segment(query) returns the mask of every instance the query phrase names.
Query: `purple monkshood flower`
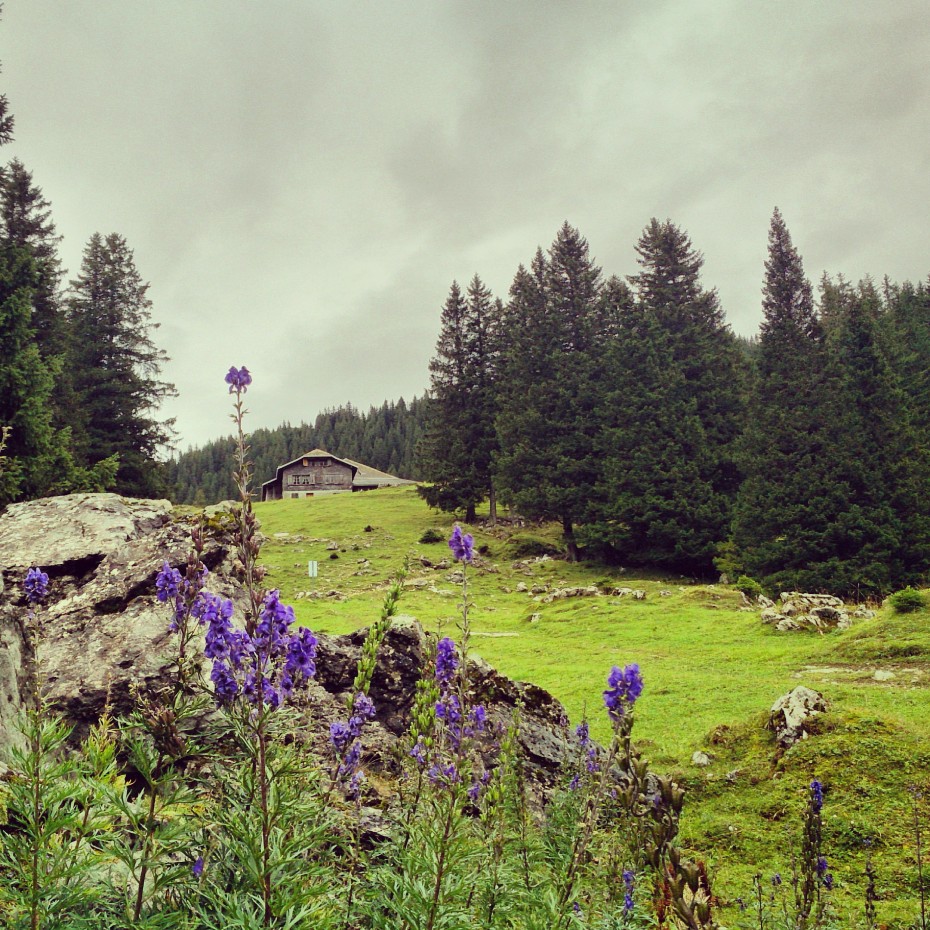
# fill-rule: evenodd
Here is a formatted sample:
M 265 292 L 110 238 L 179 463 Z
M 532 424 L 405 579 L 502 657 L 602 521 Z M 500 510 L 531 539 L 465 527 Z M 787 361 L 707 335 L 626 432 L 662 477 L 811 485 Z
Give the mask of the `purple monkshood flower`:
M 473 557 L 473 550 L 474 542 L 472 534 L 463 534 L 460 526 L 456 524 L 448 543 L 454 558 L 458 561 L 472 562 Z
M 823 805 L 823 785 L 819 780 L 815 779 L 810 784 L 811 797 L 813 810 L 815 813 L 819 813 L 822 809 Z
M 49 575 L 36 567 L 32 567 L 27 572 L 23 584 L 24 592 L 29 602 L 35 604 L 41 602 L 47 595 L 49 579 Z
M 420 767 L 425 767 L 427 760 L 425 754 L 425 750 L 426 748 L 421 738 L 418 738 L 417 742 L 409 752 L 408 755 L 414 759 Z
M 165 603 L 170 599 L 176 598 L 180 591 L 182 583 L 182 577 L 180 571 L 165 561 L 156 578 L 156 594 L 157 598 L 160 602 Z
M 229 370 L 225 377 L 225 381 L 229 386 L 229 393 L 245 393 L 248 387 L 252 382 L 252 378 L 248 370 L 244 365 L 240 370 L 232 366 Z
M 623 668 L 613 667 L 607 681 L 608 689 L 603 692 L 604 703 L 612 720 L 616 723 L 623 719 L 627 709 L 631 709 L 643 690 L 643 681 L 638 664 L 632 663 Z
M 628 914 L 632 912 L 634 908 L 633 896 L 635 881 L 635 873 L 631 870 L 623 870 L 622 877 L 625 886 L 624 907 L 624 911 Z
M 193 864 L 191 869 L 192 873 L 195 877 L 201 877 L 204 867 L 204 860 L 202 856 L 199 856 Z
M 435 673 L 435 678 L 441 689 L 447 688 L 451 682 L 458 665 L 458 661 L 454 641 L 448 637 L 444 637 L 437 645 L 437 651 Z
M 599 767 L 597 759 L 597 747 L 592 743 L 590 743 L 587 749 L 587 754 L 586 767 L 588 772 L 593 774 L 599 771 Z
M 576 791 L 580 784 L 580 775 L 576 773 L 572 778 L 569 784 L 569 791 Z
M 833 884 L 834 882 L 832 874 L 829 872 L 823 875 L 822 880 L 823 886 L 829 891 L 833 889 Z
M 827 872 L 828 868 L 828 863 L 826 857 L 822 856 L 817 856 L 816 867 L 818 875 L 823 875 Z
M 575 734 L 579 742 L 579 745 L 583 748 L 587 746 L 590 739 L 589 734 L 589 724 L 585 721 L 580 722 L 575 729 Z
M 771 882 L 774 887 L 779 887 L 782 883 L 782 877 L 780 873 L 777 872 L 772 875 Z

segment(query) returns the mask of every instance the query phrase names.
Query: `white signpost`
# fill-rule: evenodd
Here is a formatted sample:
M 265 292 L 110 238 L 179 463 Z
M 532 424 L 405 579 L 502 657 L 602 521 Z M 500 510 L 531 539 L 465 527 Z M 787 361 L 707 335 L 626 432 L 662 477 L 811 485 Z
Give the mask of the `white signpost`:
M 318 575 L 318 561 L 314 560 L 310 560 L 308 563 L 308 577 L 312 578 L 316 578 Z

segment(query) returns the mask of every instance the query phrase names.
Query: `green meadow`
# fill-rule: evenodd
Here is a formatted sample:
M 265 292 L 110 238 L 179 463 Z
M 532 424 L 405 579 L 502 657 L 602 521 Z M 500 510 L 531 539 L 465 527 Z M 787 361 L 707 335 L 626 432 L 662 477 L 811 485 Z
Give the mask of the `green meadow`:
M 888 607 L 844 632 L 781 634 L 764 625 L 732 587 L 557 559 L 533 560 L 531 554 L 559 547 L 556 526 L 470 528 L 484 554 L 467 572 L 474 651 L 507 675 L 545 687 L 564 703 L 574 722 L 587 714 L 594 734 L 604 741 L 609 733 L 600 698 L 610 666 L 638 661 L 646 684 L 637 708 L 634 735 L 657 769 L 674 775 L 688 790 L 680 840 L 709 864 L 730 925 L 737 923 L 736 898 L 750 899 L 752 878 L 759 871 L 766 886 L 776 870 L 788 880 L 807 787 L 814 776 L 825 782 L 825 848 L 838 886 L 834 899 L 842 927 L 861 923 L 866 845 L 878 869 L 879 923 L 905 928 L 918 916 L 917 858 L 914 831 L 914 789 L 930 796 L 930 618 L 926 612 L 895 616 Z M 429 568 L 450 555 L 444 542 L 425 544 L 419 538 L 431 527 L 447 538 L 454 521 L 428 509 L 410 487 L 255 505 L 266 539 L 262 556 L 269 580 L 295 608 L 299 621 L 318 631 L 337 635 L 368 624 L 377 616 L 386 583 L 409 557 L 410 569 L 400 612 L 417 618 L 426 629 L 455 635 L 462 589 L 452 576 L 457 567 Z M 799 684 L 821 691 L 830 705 L 810 737 L 783 754 L 764 725 L 773 701 Z M 528 587 L 624 586 L 646 592 L 645 599 L 609 596 L 569 598 L 542 604 L 541 596 L 516 590 L 521 582 Z M 712 764 L 701 769 L 690 762 L 696 749 L 710 754 Z M 924 830 L 930 827 L 926 801 L 918 797 Z M 319 562 L 318 578 L 308 578 L 308 560 Z

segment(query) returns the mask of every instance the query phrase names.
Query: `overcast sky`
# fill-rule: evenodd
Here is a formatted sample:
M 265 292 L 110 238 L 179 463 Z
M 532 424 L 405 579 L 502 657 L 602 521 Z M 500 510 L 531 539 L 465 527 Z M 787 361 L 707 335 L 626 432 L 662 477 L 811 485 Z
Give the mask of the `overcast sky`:
M 0 27 L 0 84 L 15 117 L 15 142 L 1 154 L 22 159 L 50 201 L 71 277 L 92 232 L 124 234 L 150 287 L 157 341 L 172 358 L 163 375 L 181 392 L 165 413 L 176 417 L 181 449 L 229 433 L 223 375 L 230 365 L 248 365 L 256 378 L 250 394 L 251 428 L 312 419 L 321 408 L 351 402 L 361 408 L 425 391 L 443 301 L 454 278 L 464 284 L 477 272 L 504 299 L 517 266 L 551 243 L 564 219 L 581 229 L 606 274 L 636 273 L 635 242 L 652 216 L 682 225 L 705 258 L 704 283 L 716 288 L 734 331 L 756 333 L 769 218 L 778 204 L 814 281 L 824 272 L 917 280 L 930 273 L 930 4 L 925 0 L 662 0 L 459 2 L 396 0 L 6 0 Z

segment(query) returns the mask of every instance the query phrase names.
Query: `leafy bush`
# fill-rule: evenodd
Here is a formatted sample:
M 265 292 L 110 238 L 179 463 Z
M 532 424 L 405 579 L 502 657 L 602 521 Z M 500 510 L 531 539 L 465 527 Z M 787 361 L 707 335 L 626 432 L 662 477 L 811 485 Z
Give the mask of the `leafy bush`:
M 752 578 L 742 574 L 735 583 L 736 589 L 743 593 L 748 599 L 756 598 L 763 593 L 762 585 Z
M 924 609 L 927 605 L 926 597 L 919 591 L 909 586 L 891 595 L 888 600 L 890 604 L 897 613 L 909 613 L 918 611 Z
M 419 540 L 420 544 L 433 544 L 443 542 L 445 541 L 445 537 L 438 531 L 432 528 L 428 528 L 421 536 Z

